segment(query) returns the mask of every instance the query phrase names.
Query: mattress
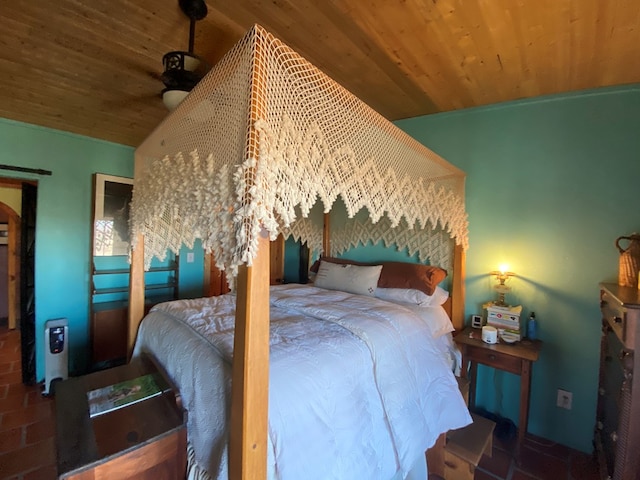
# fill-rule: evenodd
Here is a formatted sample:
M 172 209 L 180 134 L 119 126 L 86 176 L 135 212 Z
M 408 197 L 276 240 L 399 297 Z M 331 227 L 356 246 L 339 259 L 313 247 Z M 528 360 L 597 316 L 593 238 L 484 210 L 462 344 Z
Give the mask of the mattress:
M 404 478 L 427 448 L 432 446 L 440 433 L 469 424 L 471 420 L 442 347 L 436 343 L 424 318 L 406 308 L 371 297 L 301 285 L 271 286 L 269 421 L 268 442 L 268 476 L 275 479 L 375 479 Z M 191 464 L 214 479 L 227 479 L 227 450 L 235 296 L 228 294 L 218 297 L 169 302 L 155 306 L 141 324 L 134 355 L 144 352 L 153 355 L 164 368 L 179 390 L 188 413 L 188 439 L 193 452 Z

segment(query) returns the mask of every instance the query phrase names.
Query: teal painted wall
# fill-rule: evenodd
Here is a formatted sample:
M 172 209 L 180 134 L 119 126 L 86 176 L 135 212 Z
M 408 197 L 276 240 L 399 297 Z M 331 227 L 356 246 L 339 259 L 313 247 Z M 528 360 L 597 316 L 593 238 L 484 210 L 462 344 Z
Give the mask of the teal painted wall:
M 535 310 L 539 323 L 539 335 L 545 346 L 533 371 L 529 432 L 587 452 L 592 450 L 592 433 L 595 421 L 600 334 L 599 281 L 617 282 L 618 254 L 613 242 L 618 236 L 640 231 L 637 184 L 640 180 L 640 85 L 621 88 L 609 88 L 569 95 L 554 96 L 399 121 L 398 126 L 467 173 L 466 198 L 470 231 L 470 247 L 467 253 L 466 315 L 481 313 L 481 304 L 496 297 L 491 287 L 496 283 L 487 273 L 505 262 L 518 276 L 511 281 L 512 291 L 506 296 L 509 303 L 523 305 L 523 315 Z M 519 377 L 481 367 L 479 375 L 478 404 L 510 418 L 517 424 Z M 573 392 L 573 409 L 566 410 L 555 407 L 558 387 Z
M 83 373 L 88 367 L 89 324 L 88 319 L 89 297 L 92 186 L 92 174 L 97 172 L 128 177 L 133 175 L 133 148 L 90 138 L 12 121 L 0 118 L 0 164 L 52 170 L 53 176 L 42 176 L 1 170 L 0 176 L 38 181 L 38 203 L 36 237 L 35 299 L 36 317 L 36 350 L 37 379 L 44 380 L 44 323 L 49 319 L 64 317 L 69 319 L 70 360 L 70 374 Z M 198 296 L 202 294 L 203 265 L 202 249 L 196 246 L 193 264 L 186 264 L 186 248 L 181 253 L 180 289 L 182 296 Z

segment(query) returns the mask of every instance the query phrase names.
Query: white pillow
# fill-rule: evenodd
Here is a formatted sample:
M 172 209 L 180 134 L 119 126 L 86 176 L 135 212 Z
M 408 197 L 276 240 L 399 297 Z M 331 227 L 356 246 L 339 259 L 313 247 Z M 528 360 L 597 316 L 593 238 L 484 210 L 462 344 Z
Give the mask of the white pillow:
M 392 288 L 377 288 L 375 292 L 375 297 L 390 302 L 394 303 L 418 305 L 423 307 L 444 305 L 449 296 L 449 292 L 436 285 L 433 295 L 430 296 L 419 290 L 412 289 Z
M 406 306 L 427 324 L 431 332 L 433 338 L 438 338 L 446 334 L 454 331 L 455 329 L 449 317 L 444 309 L 440 306 L 434 306 L 426 308 L 423 306 L 416 306 L 410 305 Z
M 376 288 L 375 295 L 379 299 L 394 303 L 421 305 L 426 304 L 430 301 L 431 297 L 419 290 L 399 288 Z
M 433 294 L 428 302 L 428 306 L 436 307 L 442 305 L 446 302 L 449 297 L 449 292 L 441 287 L 437 285 Z M 427 306 L 424 303 L 423 306 Z
M 360 266 L 349 264 L 338 264 L 321 261 L 316 275 L 314 281 L 314 286 L 332 290 L 339 290 L 350 293 L 370 296 L 374 296 L 380 274 L 382 269 L 382 265 L 374 266 Z

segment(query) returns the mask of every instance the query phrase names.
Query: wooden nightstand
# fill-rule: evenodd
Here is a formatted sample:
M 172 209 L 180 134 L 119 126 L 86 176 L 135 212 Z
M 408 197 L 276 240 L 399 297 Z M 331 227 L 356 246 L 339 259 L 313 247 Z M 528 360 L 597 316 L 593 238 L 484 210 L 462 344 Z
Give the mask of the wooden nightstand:
M 528 419 L 532 363 L 537 361 L 542 344 L 539 340 L 534 341 L 524 340 L 514 344 L 499 343 L 491 345 L 481 341 L 481 330 L 468 327 L 453 338 L 460 347 L 462 352 L 462 365 L 461 376 L 470 378 L 469 404 L 472 409 L 475 405 L 475 392 L 478 363 L 515 374 L 520 375 L 520 406 L 517 451 L 518 455 L 527 429 Z
M 57 462 L 59 479 L 84 480 L 99 478 L 170 480 L 186 477 L 186 414 L 182 408 L 179 394 L 169 383 L 149 357 L 140 357 L 126 365 L 66 380 L 55 386 Z M 149 373 L 156 375 L 155 379 L 163 393 L 154 397 L 90 418 L 87 396 L 88 391 L 136 378 Z

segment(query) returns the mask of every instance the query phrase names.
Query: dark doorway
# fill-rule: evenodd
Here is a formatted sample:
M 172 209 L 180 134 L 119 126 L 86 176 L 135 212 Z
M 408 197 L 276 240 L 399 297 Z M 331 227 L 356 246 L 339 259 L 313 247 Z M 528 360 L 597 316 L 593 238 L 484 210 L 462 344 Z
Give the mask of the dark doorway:
M 22 379 L 24 384 L 31 385 L 35 383 L 36 379 L 35 350 L 35 249 L 36 223 L 37 187 L 30 183 L 22 182 L 21 245 L 20 269 L 21 273 L 20 294 L 20 317 L 22 364 Z

